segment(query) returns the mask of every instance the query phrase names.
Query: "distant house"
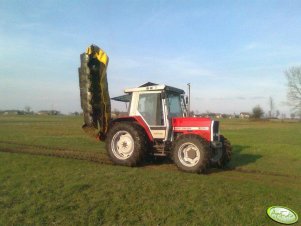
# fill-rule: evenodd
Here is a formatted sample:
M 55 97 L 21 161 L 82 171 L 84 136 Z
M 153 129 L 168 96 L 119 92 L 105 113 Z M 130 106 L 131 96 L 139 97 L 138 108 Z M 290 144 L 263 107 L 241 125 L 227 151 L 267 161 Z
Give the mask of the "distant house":
M 60 111 L 54 110 L 42 110 L 36 113 L 39 115 L 61 115 Z
M 79 116 L 81 114 L 78 112 L 72 112 L 68 114 L 71 116 Z
M 247 119 L 251 117 L 251 114 L 247 112 L 241 112 L 239 116 L 239 118 Z
M 21 111 L 15 110 L 3 110 L 5 111 L 1 111 L 0 114 L 5 115 L 17 115 L 21 114 Z
M 0 115 L 31 115 L 35 113 L 32 111 L 16 110 L 1 110 L 0 113 Z
M 229 118 L 227 119 L 235 118 L 235 115 L 228 114 L 216 113 L 200 113 L 202 114 L 197 114 L 193 116 L 195 117 L 199 117 L 214 118 L 218 119 Z
M 224 118 L 224 115 L 219 113 L 216 113 L 215 116 L 215 118 L 219 119 Z

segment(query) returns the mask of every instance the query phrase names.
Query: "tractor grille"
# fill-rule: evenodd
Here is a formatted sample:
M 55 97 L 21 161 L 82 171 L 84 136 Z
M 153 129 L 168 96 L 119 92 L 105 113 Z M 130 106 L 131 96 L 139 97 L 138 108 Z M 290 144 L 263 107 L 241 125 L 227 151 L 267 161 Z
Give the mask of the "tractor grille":
M 213 121 L 213 125 L 212 128 L 213 126 L 212 130 L 213 136 L 213 141 L 218 141 L 219 135 L 219 121 Z

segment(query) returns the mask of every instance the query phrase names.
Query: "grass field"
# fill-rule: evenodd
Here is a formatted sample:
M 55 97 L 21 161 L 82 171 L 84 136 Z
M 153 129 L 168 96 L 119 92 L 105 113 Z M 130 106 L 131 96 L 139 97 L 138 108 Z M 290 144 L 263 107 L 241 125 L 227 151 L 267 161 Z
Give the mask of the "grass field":
M 271 205 L 283 205 L 295 210 L 301 218 L 301 123 L 279 122 L 253 122 L 245 120 L 226 120 L 221 122 L 222 132 L 232 142 L 234 154 L 228 170 L 211 170 L 205 175 L 190 174 L 179 172 L 173 164 L 159 162 L 135 168 L 112 166 L 106 155 L 103 144 L 86 136 L 81 129 L 82 119 L 78 117 L 51 116 L 0 116 L 0 225 L 130 225 L 134 224 L 139 225 L 278 225 L 267 217 L 266 210 Z

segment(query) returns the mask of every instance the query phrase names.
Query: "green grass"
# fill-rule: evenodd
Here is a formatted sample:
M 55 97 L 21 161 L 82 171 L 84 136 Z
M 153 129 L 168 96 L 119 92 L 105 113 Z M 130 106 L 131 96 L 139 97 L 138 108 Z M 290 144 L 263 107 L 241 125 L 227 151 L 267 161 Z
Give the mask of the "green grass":
M 0 225 L 101 225 L 215 225 L 278 225 L 266 216 L 266 209 L 273 205 L 283 205 L 291 208 L 301 215 L 301 124 L 284 122 L 253 122 L 242 120 L 226 120 L 221 122 L 223 134 L 231 141 L 234 148 L 233 159 L 229 165 L 239 170 L 213 170 L 205 175 L 190 174 L 179 172 L 174 165 L 165 163 L 132 168 L 109 165 L 80 160 L 14 153 L 0 152 Z M 82 119 L 78 117 L 12 116 L 0 116 L 0 150 L 20 150 L 23 143 L 25 150 L 38 150 L 37 144 L 56 149 L 61 148 L 99 154 L 102 158 L 106 158 L 103 144 L 86 136 L 80 128 Z

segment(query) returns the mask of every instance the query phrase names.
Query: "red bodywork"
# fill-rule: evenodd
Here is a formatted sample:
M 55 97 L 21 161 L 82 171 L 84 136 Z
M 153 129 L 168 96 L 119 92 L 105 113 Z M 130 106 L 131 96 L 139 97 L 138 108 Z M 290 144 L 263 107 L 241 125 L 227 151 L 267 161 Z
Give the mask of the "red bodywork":
M 176 133 L 191 134 L 195 134 L 200 136 L 209 141 L 211 140 L 211 126 L 213 121 L 209 118 L 203 118 L 195 117 L 197 118 L 192 117 L 188 117 L 186 118 L 173 118 L 172 121 L 173 131 Z
M 142 118 L 141 116 L 127 116 L 125 117 L 121 117 L 114 120 L 113 123 L 115 122 L 126 121 L 135 121 L 143 127 L 150 141 L 153 141 L 153 138 L 149 128 L 145 122 Z
M 186 118 L 173 118 L 172 120 L 172 124 L 173 132 L 177 133 L 188 134 L 195 134 L 202 137 L 208 141 L 211 141 L 211 126 L 213 121 L 209 118 L 200 118 L 188 117 Z M 126 117 L 121 117 L 117 119 L 116 119 L 112 122 L 126 121 L 135 121 L 143 127 L 150 141 L 154 141 L 152 135 L 148 126 L 142 118 L 141 116 L 130 116 Z

